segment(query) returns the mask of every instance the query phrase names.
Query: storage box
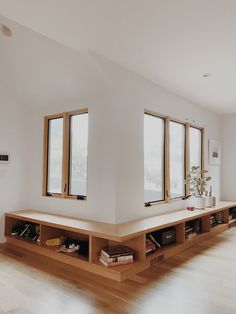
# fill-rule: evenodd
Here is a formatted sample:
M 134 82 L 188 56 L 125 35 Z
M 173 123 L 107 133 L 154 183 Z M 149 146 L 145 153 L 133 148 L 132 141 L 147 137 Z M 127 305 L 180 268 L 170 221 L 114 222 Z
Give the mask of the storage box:
M 155 232 L 154 236 L 155 238 L 161 246 L 164 246 L 173 243 L 177 242 L 176 241 L 176 229 L 174 228 L 165 228 L 167 229 L 160 230 Z

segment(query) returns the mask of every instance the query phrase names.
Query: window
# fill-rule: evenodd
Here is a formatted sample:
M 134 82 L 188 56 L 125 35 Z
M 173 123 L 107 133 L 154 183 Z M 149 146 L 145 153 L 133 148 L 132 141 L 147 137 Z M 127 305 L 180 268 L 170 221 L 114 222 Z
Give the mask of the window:
M 169 124 L 170 142 L 170 156 L 169 160 L 170 164 L 170 198 L 173 199 L 180 198 L 185 196 L 185 125 L 172 121 L 171 120 Z
M 47 188 L 47 192 L 53 194 L 62 194 L 62 164 L 63 142 L 63 118 L 57 118 L 55 119 L 50 119 L 48 122 L 48 167 Z
M 190 170 L 192 166 L 202 166 L 202 133 L 201 129 L 190 127 L 189 130 L 189 134 L 190 142 L 189 140 L 190 147 L 189 151 L 190 159 Z
M 185 181 L 186 176 L 192 166 L 200 166 L 202 169 L 202 155 L 203 129 L 197 127 L 185 122 L 177 121 L 175 119 L 159 115 L 145 110 L 144 119 L 144 202 L 147 207 L 151 203 L 163 201 L 168 202 L 171 200 L 182 198 L 189 195 L 189 186 L 186 186 Z
M 45 132 L 44 155 L 44 171 L 43 175 L 44 179 L 43 186 L 43 196 L 54 196 L 66 198 L 77 198 L 82 199 L 86 198 L 87 192 L 87 162 L 88 140 L 88 114 L 87 110 L 83 110 L 46 117 L 45 118 Z
M 70 159 L 69 194 L 72 195 L 86 195 L 87 171 L 87 156 L 88 134 L 88 114 L 82 114 L 76 115 L 71 116 L 70 121 Z
M 164 119 L 154 116 L 145 113 L 144 128 L 144 153 L 145 177 L 144 181 L 145 189 L 145 202 L 150 202 L 164 200 Z

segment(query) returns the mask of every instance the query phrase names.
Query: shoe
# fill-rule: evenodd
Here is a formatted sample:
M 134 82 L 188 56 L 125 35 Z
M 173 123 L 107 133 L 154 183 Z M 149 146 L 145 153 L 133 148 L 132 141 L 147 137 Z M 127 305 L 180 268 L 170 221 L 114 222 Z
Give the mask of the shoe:
M 79 249 L 79 245 L 70 245 L 69 249 L 68 247 L 67 249 L 66 245 L 62 245 L 60 249 L 56 251 L 59 252 L 70 253 L 77 252 Z
M 66 240 L 65 242 L 58 251 L 59 252 L 71 253 L 79 251 L 80 247 L 79 242 L 78 240 Z
M 48 246 L 56 246 L 63 245 L 65 243 L 66 239 L 66 238 L 62 236 L 62 237 L 55 238 L 51 239 L 49 239 L 44 243 Z
M 20 235 L 22 233 L 24 226 L 24 224 L 20 224 L 13 226 L 11 233 L 12 236 Z

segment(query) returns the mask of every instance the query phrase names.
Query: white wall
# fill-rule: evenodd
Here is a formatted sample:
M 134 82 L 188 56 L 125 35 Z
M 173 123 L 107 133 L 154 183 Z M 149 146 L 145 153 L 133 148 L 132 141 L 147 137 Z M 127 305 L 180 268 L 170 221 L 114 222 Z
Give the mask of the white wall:
M 211 176 L 214 193 L 219 200 L 221 196 L 220 175 L 220 166 L 208 166 L 208 139 L 216 139 L 220 140 L 220 117 L 216 114 L 210 112 L 168 91 L 112 63 L 97 56 L 95 56 L 113 83 L 113 117 L 116 128 L 116 137 L 115 141 L 120 144 L 116 146 L 117 170 L 117 182 L 116 193 L 117 197 L 116 206 L 116 221 L 119 222 L 150 216 L 167 212 L 169 210 L 182 209 L 185 205 L 185 201 L 176 201 L 171 204 L 165 205 L 155 205 L 147 208 L 143 206 L 144 194 L 144 168 L 143 139 L 143 117 L 145 108 L 183 120 L 193 121 L 197 124 L 205 127 L 205 169 L 208 169 Z
M 0 152 L 6 152 L 11 154 L 11 162 L 6 165 L 0 165 L 0 240 L 0 244 L 4 239 L 3 234 L 4 216 L 4 212 L 24 208 L 27 206 L 26 198 L 28 191 L 28 175 L 27 168 L 28 148 L 27 111 L 25 107 L 19 104 L 15 97 L 12 96 L 12 93 L 0 84 Z
M 47 46 L 41 38 L 40 45 L 45 44 L 42 60 L 47 60 L 47 67 L 46 76 L 50 75 L 51 79 L 45 83 L 43 74 L 38 78 L 37 74 L 41 64 L 30 63 L 30 68 L 32 79 L 28 101 L 30 108 L 21 106 L 18 100 L 12 99 L 10 91 L 2 91 L 0 97 L 1 104 L 0 129 L 0 139 L 1 149 L 12 152 L 12 163 L 4 168 L 0 168 L 0 179 L 1 189 L 0 207 L 3 212 L 22 207 L 81 218 L 114 223 L 160 214 L 171 210 L 182 209 L 185 203 L 181 201 L 168 205 L 155 205 L 148 208 L 144 208 L 143 133 L 143 116 L 145 108 L 181 119 L 193 120 L 206 128 L 206 146 L 208 138 L 220 139 L 220 120 L 218 115 L 211 113 L 120 67 L 111 62 L 93 54 L 81 55 L 55 43 L 51 43 Z M 88 189 L 88 197 L 87 201 L 63 200 L 42 196 L 43 131 L 43 119 L 45 115 L 82 108 L 88 107 L 89 113 Z M 59 74 L 61 72 L 60 63 L 65 70 L 69 59 L 70 69 L 59 79 L 78 79 L 78 92 L 73 88 L 73 95 L 57 86 L 57 76 L 51 75 L 56 67 Z M 205 154 L 206 166 L 213 178 L 214 193 L 220 199 L 220 167 L 208 167 L 206 149 Z M 47 59 L 47 49 L 57 51 L 58 57 L 50 63 Z M 27 90 L 30 86 L 22 87 L 21 95 L 27 102 Z M 49 88 L 53 81 L 54 94 Z M 36 95 L 42 95 L 40 101 Z M 48 89 L 43 89 L 46 83 Z M 3 228 L 1 234 L 1 241 L 3 234 Z M 35 90 L 31 90 L 35 84 Z
M 32 160 L 29 204 L 30 208 L 88 219 L 116 223 L 163 213 L 169 210 L 183 209 L 185 201 L 179 201 L 169 205 L 155 205 L 145 209 L 143 202 L 144 197 L 143 144 L 143 120 L 144 108 L 146 108 L 184 120 L 194 120 L 198 124 L 205 127 L 206 131 L 205 146 L 207 147 L 208 138 L 220 139 L 220 120 L 218 115 L 209 112 L 153 84 L 130 72 L 124 70 L 120 67 L 93 54 L 94 60 L 101 67 L 101 71 L 111 84 L 107 86 L 106 98 L 102 95 L 87 95 L 82 99 L 78 98 L 76 102 L 71 104 L 65 102 L 52 105 L 48 104 L 39 108 L 33 108 L 31 115 L 32 119 L 31 136 Z M 42 197 L 42 161 L 43 117 L 48 114 L 75 109 L 83 108 L 85 103 L 89 110 L 89 149 L 88 172 L 88 201 L 63 200 L 46 197 Z M 209 170 L 213 178 L 213 186 L 215 195 L 220 199 L 220 167 L 214 166 L 208 166 L 207 153 L 206 149 L 205 154 L 205 168 Z
M 148 81 L 93 53 L 79 53 L 57 43 L 7 20 L 7 24 L 13 30 L 14 36 L 9 40 L 0 36 L 0 78 L 9 89 L 0 84 L 0 151 L 10 151 L 13 161 L 7 166 L 0 166 L 0 243 L 3 239 L 3 213 L 10 210 L 27 208 L 87 219 L 115 223 L 160 214 L 172 210 L 182 209 L 185 203 L 181 201 L 166 205 L 155 205 L 147 209 L 144 205 L 143 117 L 145 108 L 184 120 L 187 119 L 206 128 L 205 148 L 209 138 L 220 139 L 220 117 Z M 56 199 L 42 196 L 43 132 L 43 116 L 86 107 L 89 111 L 88 183 L 88 199 L 84 201 Z M 207 148 L 205 154 L 205 166 L 212 176 L 215 195 L 220 199 L 220 167 L 207 165 Z
M 0 77 L 17 96 L 18 101 L 27 105 L 30 109 L 28 113 L 28 126 L 25 122 L 21 125 L 15 124 L 15 128 L 25 128 L 29 141 L 26 151 L 29 156 L 27 171 L 29 188 L 25 197 L 25 208 L 30 208 L 77 217 L 111 222 L 115 222 L 115 203 L 116 197 L 115 192 L 115 174 L 116 170 L 112 147 L 113 143 L 113 126 L 110 120 L 111 112 L 111 89 L 105 75 L 89 53 L 79 53 L 43 36 L 10 21 L 5 19 L 6 24 L 11 28 L 14 35 L 10 39 L 0 36 Z M 62 112 L 89 107 L 89 142 L 88 173 L 88 201 L 62 200 L 42 196 L 43 128 L 43 117 L 49 114 Z M 4 116 L 3 118 L 8 128 L 10 119 Z M 15 206 L 20 207 L 19 203 L 15 197 Z M 9 143 L 10 147 L 15 144 Z
M 30 133 L 31 133 L 31 173 L 30 192 L 28 202 L 30 208 L 65 215 L 93 220 L 115 223 L 115 206 L 116 194 L 115 196 L 116 173 L 115 160 L 112 149 L 113 143 L 113 127 L 110 122 L 110 109 L 106 104 L 102 103 L 98 99 L 91 97 L 91 99 L 87 98 L 85 102 L 80 100 L 74 104 L 61 104 L 52 108 L 50 106 L 33 110 L 31 114 L 32 122 Z M 42 197 L 42 169 L 43 147 L 43 119 L 45 115 L 78 109 L 86 108 L 84 104 L 88 104 L 89 116 L 89 138 L 88 155 L 87 200 L 64 200 L 56 198 L 46 197 Z
M 236 127 L 236 115 L 226 116 L 222 118 L 222 162 L 223 166 L 222 167 L 222 196 L 225 200 L 229 200 L 236 201 L 236 185 L 235 181 L 236 175 L 236 147 L 235 143 Z

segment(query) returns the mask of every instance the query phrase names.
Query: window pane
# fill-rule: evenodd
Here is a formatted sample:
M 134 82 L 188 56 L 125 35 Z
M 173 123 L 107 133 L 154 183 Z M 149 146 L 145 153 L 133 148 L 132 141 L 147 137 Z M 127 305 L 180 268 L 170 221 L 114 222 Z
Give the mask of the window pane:
M 196 128 L 190 127 L 189 131 L 190 151 L 190 168 L 191 170 L 192 166 L 200 166 L 201 168 L 201 142 L 202 134 L 201 130 L 200 130 Z
M 145 114 L 144 119 L 144 202 L 157 201 L 164 200 L 164 124 L 165 126 L 164 119 L 147 114 Z
M 185 196 L 185 139 L 185 125 L 171 121 L 170 122 L 170 195 L 171 199 Z
M 48 193 L 53 193 L 62 194 L 62 158 L 63 136 L 63 118 L 59 118 L 57 119 L 53 119 L 49 120 L 48 146 L 48 167 L 47 190 Z
M 69 192 L 70 195 L 81 195 L 86 196 L 87 174 L 87 159 L 88 137 L 88 114 L 88 113 L 71 116 L 70 121 L 70 169 Z

